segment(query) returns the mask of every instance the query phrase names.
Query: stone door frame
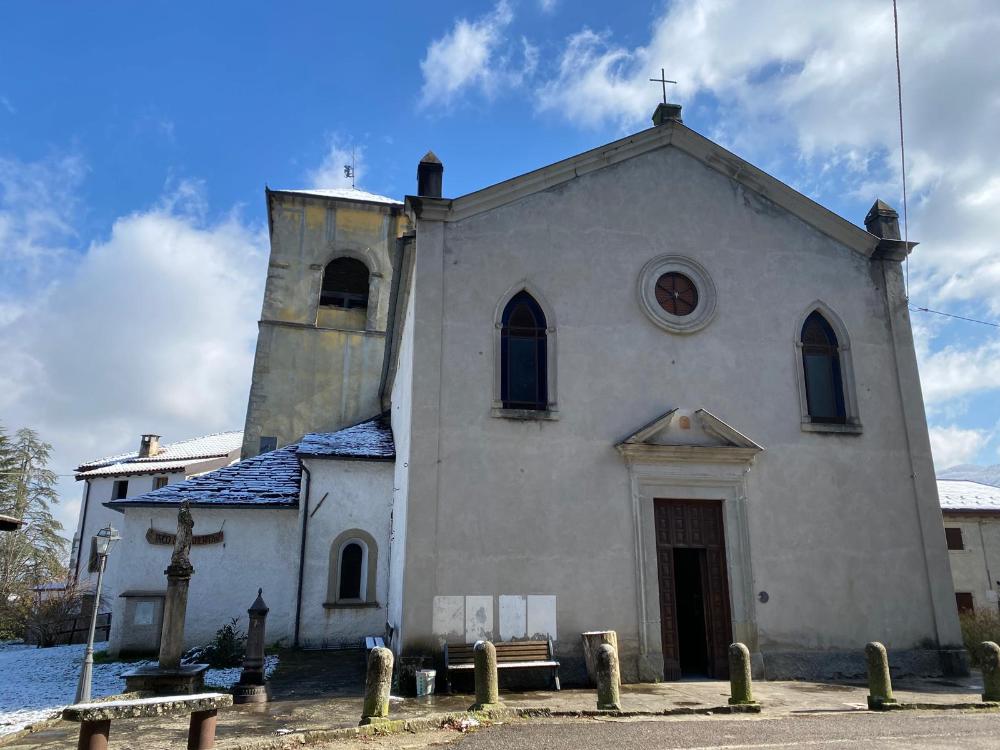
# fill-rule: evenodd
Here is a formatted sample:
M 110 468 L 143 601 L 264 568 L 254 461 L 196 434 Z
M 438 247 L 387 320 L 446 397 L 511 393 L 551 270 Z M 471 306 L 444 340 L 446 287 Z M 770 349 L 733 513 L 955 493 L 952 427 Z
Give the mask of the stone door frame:
M 746 475 L 749 470 L 749 461 L 692 464 L 687 462 L 636 460 L 628 460 L 635 547 L 639 655 L 639 678 L 643 681 L 661 681 L 664 677 L 659 599 L 658 565 L 655 532 L 654 503 L 655 499 L 722 501 L 732 631 L 734 640 L 742 642 L 749 648 L 755 673 L 762 673 L 763 661 L 759 651 L 748 523 Z

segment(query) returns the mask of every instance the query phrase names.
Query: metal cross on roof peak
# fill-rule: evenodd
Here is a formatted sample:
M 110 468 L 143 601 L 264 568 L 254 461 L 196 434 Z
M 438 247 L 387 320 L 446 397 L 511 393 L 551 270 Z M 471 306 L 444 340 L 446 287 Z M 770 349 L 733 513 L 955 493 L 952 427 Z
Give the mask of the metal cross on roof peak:
M 671 80 L 665 78 L 665 69 L 661 67 L 661 79 L 656 79 L 654 78 L 648 79 L 652 82 L 659 82 L 662 84 L 663 94 L 663 103 L 667 105 L 666 84 L 668 83 L 677 84 L 677 81 Z

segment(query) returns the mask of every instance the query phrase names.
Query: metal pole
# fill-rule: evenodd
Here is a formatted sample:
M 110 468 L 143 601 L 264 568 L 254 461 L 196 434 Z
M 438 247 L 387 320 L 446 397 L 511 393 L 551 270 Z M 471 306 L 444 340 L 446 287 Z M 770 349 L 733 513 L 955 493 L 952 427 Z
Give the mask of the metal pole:
M 108 555 L 99 555 L 99 569 L 86 650 L 76 694 L 75 704 L 90 702 L 93 664 L 93 647 L 103 579 Z

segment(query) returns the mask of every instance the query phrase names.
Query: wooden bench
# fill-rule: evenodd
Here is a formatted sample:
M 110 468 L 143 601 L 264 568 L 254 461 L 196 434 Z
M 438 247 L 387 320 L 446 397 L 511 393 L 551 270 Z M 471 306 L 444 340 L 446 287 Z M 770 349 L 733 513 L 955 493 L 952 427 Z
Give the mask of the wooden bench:
M 232 695 L 218 693 L 203 693 L 191 695 L 154 697 L 130 700 L 99 702 L 71 705 L 62 711 L 62 719 L 81 723 L 77 750 L 107 750 L 111 721 L 117 719 L 154 718 L 191 714 L 187 744 L 188 750 L 209 750 L 214 744 L 218 709 L 234 705 Z
M 552 683 L 555 690 L 560 690 L 558 671 L 560 663 L 554 659 L 552 641 L 551 639 L 502 642 L 495 642 L 498 671 L 506 669 L 551 669 Z M 450 644 L 446 643 L 444 648 L 445 673 L 447 690 L 451 693 L 451 672 L 474 670 L 474 643 Z

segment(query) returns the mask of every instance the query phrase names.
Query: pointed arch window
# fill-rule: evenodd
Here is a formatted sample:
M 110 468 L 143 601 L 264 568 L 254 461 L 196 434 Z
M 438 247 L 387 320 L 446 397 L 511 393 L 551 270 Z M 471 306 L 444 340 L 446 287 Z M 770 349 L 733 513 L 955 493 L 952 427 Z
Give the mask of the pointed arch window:
M 812 423 L 846 424 L 847 419 L 840 347 L 835 330 L 819 311 L 813 311 L 806 319 L 801 332 L 802 363 L 808 416 Z
M 511 298 L 503 311 L 501 321 L 501 378 L 500 389 L 503 409 L 544 410 L 548 408 L 548 356 L 546 318 L 538 302 L 526 291 L 521 291 Z
M 348 309 L 367 309 L 369 294 L 369 272 L 367 266 L 358 259 L 346 257 L 338 257 L 327 264 L 324 272 L 320 300 L 320 305 Z

